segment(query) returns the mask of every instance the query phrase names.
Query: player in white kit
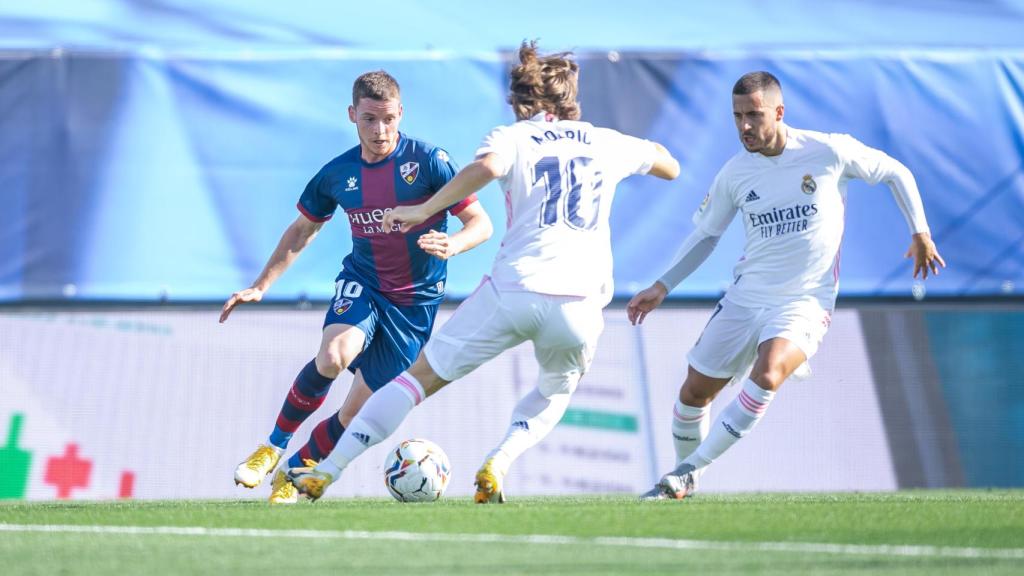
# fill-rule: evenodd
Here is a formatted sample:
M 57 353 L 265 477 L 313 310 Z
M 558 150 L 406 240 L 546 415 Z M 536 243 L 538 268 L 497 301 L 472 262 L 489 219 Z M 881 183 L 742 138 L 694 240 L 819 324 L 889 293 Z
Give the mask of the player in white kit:
M 396 207 L 384 217 L 384 228 L 408 232 L 431 216 L 497 179 L 506 197 L 507 229 L 490 275 L 435 333 L 412 366 L 369 398 L 329 456 L 313 469 L 293 469 L 289 474 L 299 491 L 316 500 L 352 459 L 393 433 L 416 404 L 506 350 L 531 339 L 540 368 L 537 386 L 516 404 L 506 437 L 488 456 L 476 476 L 476 502 L 504 502 L 503 479 L 515 459 L 547 435 L 561 419 L 579 380 L 589 367 L 603 324 L 602 310 L 613 296 L 609 215 L 617 183 L 632 174 L 649 174 L 668 180 L 678 177 L 679 163 L 660 145 L 578 121 L 577 66 L 568 53 L 539 56 L 534 43 L 524 43 L 519 50 L 519 64 L 512 69 L 509 98 L 518 122 L 496 128 L 485 137 L 474 161 L 423 205 Z
M 701 471 L 757 425 L 782 383 L 814 354 L 828 328 L 838 289 L 840 243 L 843 235 L 846 188 L 850 178 L 889 185 L 913 235 L 907 256 L 914 258 L 914 276 L 934 274 L 945 264 L 932 241 L 915 180 L 907 168 L 881 151 L 867 147 L 850 136 L 793 129 L 783 123 L 784 108 L 780 83 L 770 72 L 755 72 L 742 76 L 733 88 L 734 119 L 744 149 L 723 166 L 693 219 L 696 229 L 686 238 L 671 268 L 656 282 L 632 298 L 626 311 L 634 326 L 662 302 L 668 293 L 705 260 L 738 211 L 742 216 L 746 237 L 744 256 L 734 269 L 734 281 L 718 304 L 699 339 L 688 355 L 688 373 L 673 409 L 672 432 L 678 467 L 667 474 L 643 498 L 683 498 L 693 493 Z M 732 378 L 743 379 L 741 392 L 711 426 L 709 415 L 710 403 Z

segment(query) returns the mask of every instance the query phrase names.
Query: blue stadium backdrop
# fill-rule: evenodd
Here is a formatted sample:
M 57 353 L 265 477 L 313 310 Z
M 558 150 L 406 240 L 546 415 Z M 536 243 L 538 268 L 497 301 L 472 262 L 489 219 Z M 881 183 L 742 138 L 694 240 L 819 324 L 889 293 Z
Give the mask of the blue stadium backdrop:
M 622 297 L 655 278 L 691 228 L 690 218 L 720 165 L 740 147 L 731 124 L 730 89 L 737 76 L 754 69 L 772 70 L 784 84 L 788 119 L 793 126 L 850 133 L 906 163 L 917 176 L 935 236 L 951 268 L 927 287 L 930 295 L 1019 295 L 1024 264 L 1024 24 L 1020 1 L 1008 2 L 834 2 L 791 1 L 764 11 L 753 0 L 696 4 L 683 10 L 650 0 L 631 3 L 628 15 L 617 2 L 601 1 L 585 12 L 535 1 L 518 4 L 506 14 L 469 10 L 461 3 L 398 3 L 390 20 L 368 7 L 311 3 L 315 10 L 249 9 L 245 2 L 106 1 L 4 8 L 0 15 L 0 152 L 0 301 L 47 299 L 218 300 L 253 279 L 295 211 L 294 204 L 306 181 L 321 165 L 356 142 L 346 113 L 352 79 L 363 71 L 385 67 L 403 84 L 406 132 L 445 146 L 460 165 L 468 162 L 483 133 L 513 119 L 504 100 L 508 51 L 524 38 L 539 37 L 548 49 L 577 48 L 581 63 L 584 118 L 665 143 L 682 161 L 683 177 L 672 185 L 638 179 L 624 183 L 613 214 L 617 292 Z M 850 189 L 848 226 L 842 253 L 841 291 L 848 296 L 907 296 L 913 288 L 902 255 L 909 241 L 906 228 L 886 188 L 853 184 Z M 271 296 L 325 298 L 348 243 L 346 227 L 332 225 L 275 288 Z M 708 263 L 674 293 L 680 296 L 715 296 L 742 250 L 736 224 Z M 488 268 L 496 241 L 453 264 L 450 295 L 467 295 Z M 502 222 L 503 201 L 495 186 L 481 194 L 486 207 Z M 363 21 L 390 21 L 397 32 L 379 40 Z M 533 18 L 542 5 L 549 18 Z

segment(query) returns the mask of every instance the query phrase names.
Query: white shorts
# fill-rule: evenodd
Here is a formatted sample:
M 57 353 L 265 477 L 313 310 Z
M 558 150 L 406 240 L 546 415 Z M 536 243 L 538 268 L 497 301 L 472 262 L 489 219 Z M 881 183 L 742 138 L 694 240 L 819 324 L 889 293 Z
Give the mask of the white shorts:
M 459 379 L 502 352 L 527 340 L 533 341 L 536 357 L 540 366 L 539 391 L 546 397 L 560 393 L 571 393 L 581 377 L 589 367 L 604 323 L 601 303 L 596 299 L 515 291 L 498 291 L 489 278 L 485 278 L 475 292 L 459 306 L 447 322 L 432 335 L 424 348 L 425 357 L 437 375 L 448 381 Z
M 755 360 L 758 346 L 764 341 L 778 337 L 791 341 L 802 350 L 808 360 L 815 354 L 830 324 L 831 314 L 815 299 L 803 300 L 772 308 L 749 308 L 737 305 L 724 298 L 717 305 L 697 342 L 686 357 L 691 367 L 704 375 L 715 378 L 745 377 Z

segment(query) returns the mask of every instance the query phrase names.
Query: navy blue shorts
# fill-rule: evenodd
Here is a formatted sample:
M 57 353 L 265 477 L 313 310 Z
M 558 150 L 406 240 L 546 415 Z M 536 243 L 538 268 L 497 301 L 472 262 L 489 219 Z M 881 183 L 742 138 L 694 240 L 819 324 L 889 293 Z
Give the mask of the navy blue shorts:
M 343 271 L 338 276 L 336 293 L 327 312 L 323 327 L 333 324 L 346 324 L 358 327 L 366 334 L 366 341 L 363 350 L 348 368 L 353 373 L 360 369 L 369 388 L 376 391 L 392 380 L 414 362 L 431 333 L 438 308 L 438 304 L 407 306 L 397 306 L 388 300 L 375 289 L 364 286 L 362 281 Z

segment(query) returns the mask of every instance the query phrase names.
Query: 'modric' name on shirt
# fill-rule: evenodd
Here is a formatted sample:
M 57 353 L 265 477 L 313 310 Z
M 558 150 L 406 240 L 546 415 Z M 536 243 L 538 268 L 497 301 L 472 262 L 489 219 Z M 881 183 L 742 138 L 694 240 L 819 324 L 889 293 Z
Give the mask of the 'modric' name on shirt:
M 552 142 L 564 139 L 574 140 L 583 144 L 591 145 L 589 131 L 581 129 L 561 129 L 557 130 L 545 130 L 542 136 L 531 135 L 531 139 L 538 145 L 548 142 Z
M 632 174 L 647 174 L 660 153 L 653 143 L 581 121 L 559 119 L 542 112 L 529 119 L 494 128 L 484 139 L 474 157 L 492 155 L 500 187 L 505 194 L 506 232 L 490 275 L 494 286 L 500 290 L 524 291 L 561 296 L 592 297 L 606 304 L 613 295 L 611 238 L 609 220 L 617 184 Z

